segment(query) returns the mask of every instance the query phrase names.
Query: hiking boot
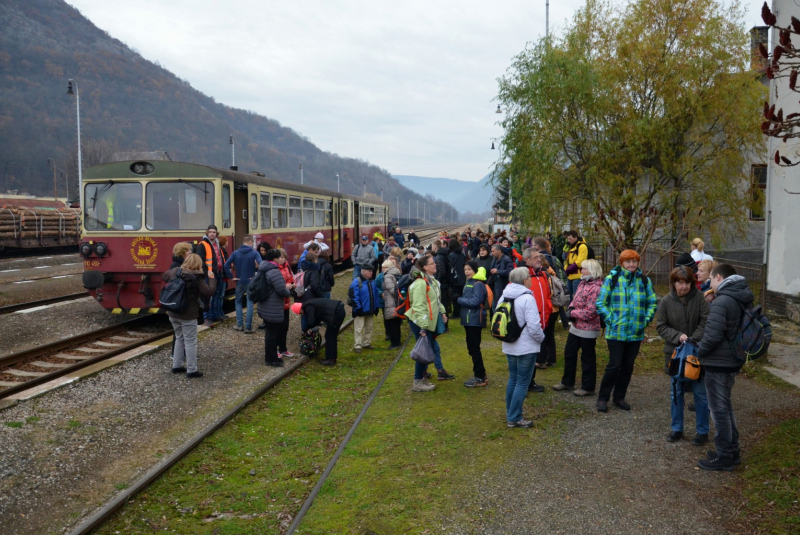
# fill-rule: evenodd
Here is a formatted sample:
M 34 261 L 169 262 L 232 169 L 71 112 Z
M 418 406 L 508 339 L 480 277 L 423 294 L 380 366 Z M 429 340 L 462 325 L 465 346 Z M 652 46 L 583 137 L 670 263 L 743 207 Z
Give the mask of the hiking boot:
M 284 367 L 284 362 L 280 360 L 277 360 L 273 361 L 267 361 L 264 363 L 268 366 L 281 368 Z
M 604 413 L 608 411 L 608 406 L 606 401 L 599 401 L 598 399 L 597 404 L 597 410 Z
M 507 421 L 507 427 L 509 428 L 513 428 L 517 427 L 522 428 L 530 428 L 534 425 L 532 421 L 522 419 L 520 420 L 515 422 Z
M 175 368 L 172 368 L 171 370 L 173 374 L 182 373 L 187 371 L 188 370 L 184 367 L 179 367 Z
M 354 348 L 354 353 L 358 353 L 357 354 L 361 353 L 361 348 Z
M 240 325 L 236 325 L 234 328 L 234 330 L 239 331 L 241 331 L 240 332 L 244 330 L 244 327 Z
M 691 442 L 692 445 L 697 446 L 701 446 L 707 443 L 708 441 L 708 433 L 702 434 L 698 433 Z
M 202 372 L 196 371 L 195 372 L 187 373 L 186 376 L 188 378 L 198 378 L 203 377 L 204 374 Z
M 541 393 L 543 393 L 545 390 L 544 386 L 536 384 L 534 381 L 528 388 L 528 392 Z
M 368 344 L 364 346 L 363 345 L 362 349 L 370 350 L 374 348 L 373 347 L 371 344 Z
M 736 468 L 732 457 L 724 457 L 716 456 L 712 459 L 701 459 L 697 464 L 701 469 L 709 471 L 732 471 Z
M 450 374 L 443 368 L 439 370 L 438 369 L 437 378 L 440 381 L 447 380 L 451 380 L 455 378 L 455 375 Z
M 428 379 L 432 378 L 432 373 L 426 371 L 423 378 Z
M 733 454 L 733 465 L 738 467 L 741 463 L 740 451 Z M 717 453 L 716 450 L 710 450 L 708 451 L 707 452 L 707 459 L 711 460 L 717 457 Z
M 573 391 L 573 395 L 579 397 L 585 397 L 593 394 L 593 391 L 588 391 L 581 388 L 580 388 Z
M 428 384 L 424 377 L 423 379 L 413 379 L 412 392 L 425 392 L 434 390 L 436 386 L 429 383 Z
M 616 406 L 620 409 L 626 411 L 630 411 L 631 409 L 630 405 L 624 400 L 614 400 L 613 403 Z
M 469 387 L 485 387 L 487 384 L 487 379 L 485 378 L 482 379 L 477 377 L 473 377 L 464 383 L 464 386 Z
M 337 362 L 338 361 L 330 359 L 327 359 L 320 361 L 320 364 L 326 366 L 335 366 Z
M 560 391 L 571 391 L 575 389 L 575 387 L 573 386 L 567 386 L 560 382 L 560 383 L 557 384 L 552 386 L 553 390 Z
M 667 436 L 666 440 L 669 442 L 673 443 L 678 441 L 682 439 L 683 435 L 683 431 L 673 431 Z

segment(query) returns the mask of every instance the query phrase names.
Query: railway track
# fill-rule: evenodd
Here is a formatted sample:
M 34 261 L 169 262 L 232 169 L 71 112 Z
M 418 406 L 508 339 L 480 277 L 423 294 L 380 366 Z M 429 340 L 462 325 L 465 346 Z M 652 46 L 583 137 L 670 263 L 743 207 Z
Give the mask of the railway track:
M 88 292 L 80 292 L 76 293 L 60 296 L 34 301 L 1 307 L 0 308 L 0 315 L 3 315 L 16 312 L 23 310 L 27 310 L 51 305 L 62 302 L 71 301 L 87 297 L 89 296 Z

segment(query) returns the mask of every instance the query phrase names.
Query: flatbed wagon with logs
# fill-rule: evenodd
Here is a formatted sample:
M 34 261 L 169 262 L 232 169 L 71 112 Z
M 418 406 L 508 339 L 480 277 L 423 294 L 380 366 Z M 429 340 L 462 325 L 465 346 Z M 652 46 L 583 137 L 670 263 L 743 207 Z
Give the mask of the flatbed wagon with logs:
M 80 209 L 70 208 L 63 201 L 31 198 L 0 198 L 0 251 L 4 248 L 34 248 L 78 245 L 81 237 Z

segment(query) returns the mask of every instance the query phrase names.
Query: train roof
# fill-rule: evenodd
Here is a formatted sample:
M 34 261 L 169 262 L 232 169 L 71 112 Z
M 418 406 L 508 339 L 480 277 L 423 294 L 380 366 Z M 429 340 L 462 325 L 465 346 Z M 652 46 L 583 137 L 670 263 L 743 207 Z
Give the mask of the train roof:
M 303 193 L 344 198 L 372 204 L 389 205 L 382 200 L 347 194 L 305 185 L 301 185 L 244 172 L 218 168 L 199 164 L 184 162 L 144 160 L 130 160 L 97 165 L 84 169 L 84 178 L 89 180 L 112 179 L 193 178 L 217 178 L 242 183 L 251 183 L 268 187 L 288 189 Z M 153 166 L 153 171 L 147 175 L 134 173 L 133 164 L 141 162 L 147 163 Z

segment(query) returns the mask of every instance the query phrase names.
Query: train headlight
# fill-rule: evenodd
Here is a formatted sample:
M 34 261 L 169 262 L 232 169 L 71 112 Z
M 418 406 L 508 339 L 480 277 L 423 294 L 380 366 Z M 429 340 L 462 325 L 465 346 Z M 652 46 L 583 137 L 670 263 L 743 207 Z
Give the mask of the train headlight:
M 92 246 L 89 242 L 84 242 L 80 247 L 80 254 L 83 256 L 87 258 L 92 254 L 93 250 Z
M 94 245 L 94 251 L 97 256 L 102 257 L 106 254 L 108 253 L 107 246 L 106 244 L 102 242 L 98 242 L 98 243 Z

